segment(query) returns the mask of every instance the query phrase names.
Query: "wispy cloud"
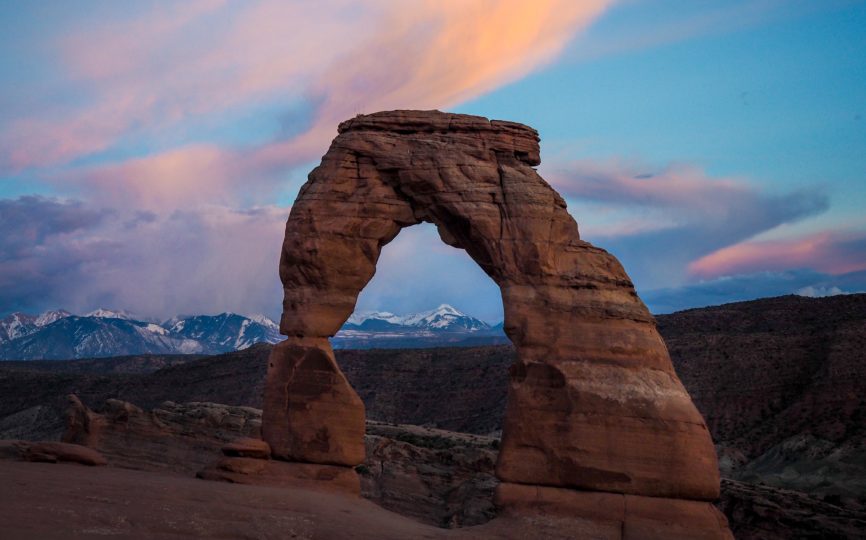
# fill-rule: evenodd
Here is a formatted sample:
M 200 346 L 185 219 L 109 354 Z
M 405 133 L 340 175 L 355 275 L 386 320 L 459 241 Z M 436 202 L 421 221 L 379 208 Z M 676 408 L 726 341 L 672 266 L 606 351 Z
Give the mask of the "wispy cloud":
M 43 117 L 25 117 L 6 125 L 0 136 L 0 166 L 8 170 L 61 163 L 104 150 L 143 132 L 153 135 L 177 123 L 225 113 L 254 101 L 285 106 L 302 98 L 313 106 L 312 125 L 300 135 L 252 149 L 246 157 L 276 165 L 287 165 L 317 157 L 334 134 L 338 122 L 357 113 L 396 108 L 439 108 L 451 106 L 514 80 L 546 64 L 558 54 L 573 35 L 599 15 L 612 0 L 570 2 L 565 0 L 400 2 L 376 1 L 364 4 L 335 0 L 314 3 L 264 1 L 239 4 L 207 0 L 187 3 L 161 5 L 150 14 L 71 32 L 57 42 L 72 78 L 90 97 L 89 103 Z
M 760 271 L 777 271 L 792 268 L 808 268 L 830 274 L 842 274 L 866 269 L 866 232 L 824 232 L 790 239 L 744 242 L 718 250 L 691 263 L 688 268 L 691 273 L 704 278 Z
M 765 194 L 736 178 L 714 178 L 694 166 L 674 165 L 658 171 L 616 161 L 602 162 L 582 161 L 547 172 L 547 178 L 571 201 L 579 223 L 583 222 L 582 233 L 585 237 L 609 249 L 622 259 L 627 270 L 639 274 L 638 284 L 646 288 L 666 287 L 683 282 L 688 276 L 686 269 L 690 263 L 715 251 L 741 242 L 786 223 L 792 223 L 825 211 L 829 204 L 826 195 L 813 189 L 783 194 Z

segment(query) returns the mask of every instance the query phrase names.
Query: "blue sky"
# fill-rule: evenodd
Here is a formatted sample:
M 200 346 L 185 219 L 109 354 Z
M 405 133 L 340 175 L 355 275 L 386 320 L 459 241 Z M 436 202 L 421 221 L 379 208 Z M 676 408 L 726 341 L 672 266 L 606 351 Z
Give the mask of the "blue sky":
M 524 122 L 539 130 L 542 140 L 541 174 L 565 196 L 584 238 L 617 254 L 654 312 L 794 292 L 813 294 L 866 291 L 866 1 L 634 1 L 438 2 L 233 2 L 201 0 L 182 3 L 147 2 L 130 11 L 113 3 L 4 3 L 0 8 L 0 210 L 0 314 L 61 307 L 82 312 L 103 305 L 161 319 L 178 313 L 233 311 L 277 316 L 281 297 L 276 268 L 282 228 L 298 189 L 327 147 L 339 121 L 358 113 L 399 108 L 439 109 Z M 431 226 L 408 229 L 384 250 L 376 275 L 359 300 L 359 309 L 420 310 L 446 302 L 492 322 L 502 317 L 498 290 L 464 253 L 441 244 Z

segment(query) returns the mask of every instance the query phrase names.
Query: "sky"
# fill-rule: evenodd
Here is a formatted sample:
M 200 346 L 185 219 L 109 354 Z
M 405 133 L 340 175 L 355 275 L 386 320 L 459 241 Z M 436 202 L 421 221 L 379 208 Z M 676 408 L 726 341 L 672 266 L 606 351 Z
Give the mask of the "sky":
M 80 314 L 99 307 L 122 309 L 156 320 L 179 314 L 234 312 L 278 317 L 282 295 L 276 268 L 285 222 L 299 188 L 326 151 L 339 122 L 357 114 L 396 109 L 437 109 L 527 123 L 541 133 L 541 173 L 565 198 L 584 238 L 619 257 L 647 305 L 654 313 L 782 294 L 825 295 L 866 291 L 866 23 L 866 2 L 834 0 L 461 0 L 445 1 L 249 0 L 9 2 L 0 5 L 0 315 L 63 308 Z M 383 250 L 375 277 L 360 296 L 357 309 L 409 313 L 447 303 L 492 323 L 502 319 L 499 289 L 464 252 L 441 244 L 432 225 L 407 228 Z

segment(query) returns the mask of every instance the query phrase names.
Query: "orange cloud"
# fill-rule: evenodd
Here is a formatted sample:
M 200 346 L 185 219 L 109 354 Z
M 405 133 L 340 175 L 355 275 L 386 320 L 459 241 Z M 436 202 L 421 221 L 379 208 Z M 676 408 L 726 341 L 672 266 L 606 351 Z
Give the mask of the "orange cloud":
M 361 4 L 344 0 L 324 0 L 316 3 L 267 0 L 237 4 L 216 0 L 162 4 L 147 13 L 127 20 L 96 21 L 89 27 L 77 28 L 57 42 L 72 82 L 91 96 L 90 104 L 36 118 L 23 118 L 7 125 L 0 135 L 0 166 L 16 169 L 57 164 L 109 149 L 127 137 L 156 137 L 184 121 L 210 119 L 259 103 L 287 103 L 307 98 L 316 103 L 312 126 L 299 137 L 262 147 L 254 154 L 264 163 L 279 165 L 317 157 L 335 132 L 336 123 L 357 113 L 396 108 L 447 108 L 519 78 L 553 60 L 576 32 L 594 20 L 614 0 L 460 0 L 396 2 L 377 0 Z
M 718 250 L 691 263 L 687 268 L 692 275 L 704 278 L 708 278 L 760 271 L 773 271 L 806 268 L 831 274 L 841 274 L 866 269 L 866 235 L 853 233 L 835 233 L 826 232 L 792 239 L 744 242 Z
M 173 208 L 187 206 L 194 201 L 212 204 L 231 204 L 228 187 L 235 177 L 244 174 L 233 154 L 217 147 L 208 145 L 194 145 L 143 158 L 128 160 L 121 163 L 96 168 L 89 171 L 83 181 L 94 191 L 94 199 L 106 203 L 125 201 L 137 208 L 169 210 Z

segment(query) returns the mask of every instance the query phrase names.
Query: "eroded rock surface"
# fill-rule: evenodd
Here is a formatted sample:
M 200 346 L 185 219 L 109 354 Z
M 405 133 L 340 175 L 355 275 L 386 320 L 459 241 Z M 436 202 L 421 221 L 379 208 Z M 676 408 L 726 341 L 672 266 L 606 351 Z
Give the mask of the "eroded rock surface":
M 540 160 L 537 132 L 524 125 L 432 111 L 395 111 L 359 116 L 340 125 L 337 138 L 301 190 L 287 224 L 280 265 L 284 296 L 281 332 L 289 338 L 271 356 L 265 391 L 263 434 L 277 456 L 304 461 L 351 464 L 361 460 L 352 452 L 361 439 L 355 426 L 364 409 L 341 375 L 327 343 L 352 312 L 359 293 L 372 277 L 382 248 L 404 228 L 425 221 L 435 224 L 444 243 L 464 249 L 501 288 L 505 314 L 505 330 L 518 352 L 512 367 L 497 475 L 505 482 L 678 499 L 713 500 L 720 494 L 717 459 L 707 427 L 676 375 L 653 320 L 619 262 L 607 252 L 581 240 L 563 199 L 534 171 Z M 314 455 L 300 450 L 296 441 L 316 441 Z M 318 359 L 307 368 L 297 349 L 307 350 Z
M 241 407 L 203 402 L 179 403 L 167 402 L 147 412 L 131 403 L 112 399 L 106 401 L 101 414 L 90 410 L 76 396 L 70 396 L 66 413 L 67 427 L 63 440 L 97 449 L 108 458 L 113 466 L 152 471 L 166 471 L 193 474 L 210 464 L 223 446 L 242 437 L 260 437 L 261 411 L 250 407 Z
M 105 466 L 108 462 L 102 454 L 92 448 L 77 444 L 51 441 L 36 442 L 17 440 L 0 440 L 0 459 L 7 459 L 45 463 L 74 463 L 91 466 Z
M 498 482 L 494 474 L 498 440 L 494 438 L 413 426 L 368 422 L 366 441 L 367 455 L 364 466 L 359 468 L 363 496 L 375 501 L 383 507 L 426 523 L 448 528 L 472 526 L 487 522 L 497 516 L 493 496 Z

